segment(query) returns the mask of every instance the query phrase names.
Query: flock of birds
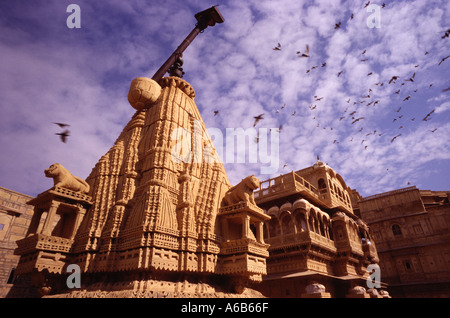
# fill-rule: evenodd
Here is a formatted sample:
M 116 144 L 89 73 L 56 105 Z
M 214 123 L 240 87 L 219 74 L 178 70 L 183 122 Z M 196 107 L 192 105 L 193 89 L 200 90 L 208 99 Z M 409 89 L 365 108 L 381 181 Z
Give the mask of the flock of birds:
M 415 65 L 411 75 L 403 79 L 401 75 L 393 75 L 387 83 L 381 82 L 376 83 L 373 85 L 380 87 L 391 85 L 399 85 L 400 87 L 395 91 L 394 95 L 400 95 L 403 86 L 409 83 L 415 83 L 416 70 L 421 65 Z M 382 101 L 378 99 L 372 100 L 373 89 L 369 88 L 368 92 L 359 99 L 353 102 L 353 106 L 358 106 L 362 104 L 374 107 Z M 356 116 L 359 110 L 354 110 L 348 113 L 348 106 L 338 121 L 345 120 L 347 113 L 351 120 L 351 126 L 365 119 L 363 116 Z M 402 105 L 395 111 L 397 115 L 392 122 L 400 123 L 399 130 L 403 129 L 405 124 L 401 124 L 401 120 L 404 115 L 400 113 Z M 310 49 L 307 43 L 304 51 L 297 51 L 296 55 L 301 58 L 310 58 Z M 317 108 L 319 103 L 324 97 L 314 96 L 314 101 L 309 107 L 312 112 Z M 255 126 L 264 119 L 264 113 L 254 116 L 253 128 Z M 307 75 L 313 70 L 320 68 L 325 68 L 327 64 L 325 60 L 321 65 L 315 65 L 306 71 Z M 383 136 L 383 133 L 377 132 L 377 129 L 367 133 L 363 133 L 365 138 L 371 135 Z M 365 62 L 369 60 L 365 55 L 368 50 L 363 50 L 361 54 L 362 55 L 361 62 Z M 435 112 L 435 108 L 421 120 L 426 121 L 431 120 L 430 116 Z M 412 97 L 410 93 L 402 99 L 400 103 L 408 102 Z M 282 44 L 278 43 L 272 50 L 277 51 L 282 51 Z M 392 143 L 403 134 L 398 133 L 389 140 Z M 450 36 L 450 30 L 449 28 L 441 38 L 444 39 Z M 439 66 L 450 57 L 450 55 L 441 59 L 438 64 Z M 286 107 L 286 103 L 274 112 L 278 113 Z M 339 29 L 342 23 L 339 21 L 334 28 Z M 344 71 L 341 70 L 335 75 L 339 78 Z M 214 110 L 214 117 L 219 113 L 219 110 Z M 368 72 L 367 77 L 373 76 L 373 72 Z M 450 91 L 450 86 L 442 91 L 445 92 Z M 358 132 L 363 132 L 364 127 L 360 127 Z M 362 139 L 361 144 L 365 143 L 368 139 Z M 281 132 L 282 124 L 276 131 Z M 370 4 L 370 1 L 365 4 L 364 9 Z M 416 93 L 419 88 L 415 88 L 412 92 Z M 351 14 L 350 20 L 354 19 L 354 14 Z M 339 143 L 339 140 L 333 140 L 333 143 Z M 368 145 L 364 145 L 364 150 L 368 149 Z M 345 101 L 350 105 L 351 99 Z M 438 128 L 429 131 L 434 133 Z M 290 115 L 295 116 L 296 110 Z M 384 3 L 380 6 L 383 8 L 386 6 Z M 258 136 L 254 142 L 259 142 Z M 348 141 L 353 142 L 353 137 Z M 425 55 L 430 54 L 426 50 Z M 316 115 L 312 118 L 316 121 Z M 320 127 L 318 121 L 316 127 Z M 328 130 L 334 130 L 331 126 Z M 415 121 L 414 117 L 409 120 Z M 433 86 L 432 82 L 429 87 Z M 327 129 L 325 126 L 323 129 Z
M 400 87 L 393 93 L 399 96 L 403 88 L 401 87 L 409 83 L 414 83 L 416 74 L 416 71 L 414 70 L 412 75 L 402 80 L 400 75 L 393 75 L 385 86 L 392 85 L 398 85 L 397 81 L 401 81 Z M 353 101 L 352 106 L 359 106 L 363 104 L 374 107 L 380 103 L 380 99 L 372 100 L 373 89 L 369 88 L 367 94 L 361 97 L 360 100 Z M 348 106 L 338 120 L 341 121 L 347 117 L 351 118 L 351 126 L 365 119 L 363 116 L 357 117 L 358 110 L 348 111 Z M 70 135 L 70 131 L 67 129 L 70 125 L 58 122 L 53 122 L 65 131 L 54 134 L 60 136 L 61 142 L 66 143 L 67 139 Z M 363 133 L 363 139 L 361 141 L 365 151 L 369 146 L 364 144 L 370 135 L 382 137 L 383 133 L 374 130 L 367 133 Z M 296 54 L 299 58 L 310 58 L 310 47 L 306 43 L 304 51 L 297 51 Z M 403 104 L 394 112 L 398 114 L 393 119 L 393 123 L 400 123 L 404 115 L 399 112 L 403 109 Z M 312 111 L 316 110 L 319 103 L 324 97 L 314 96 L 314 102 L 308 107 Z M 258 123 L 264 119 L 264 113 L 253 117 L 254 120 L 253 127 L 256 127 Z M 325 68 L 327 64 L 325 60 L 321 65 L 316 65 L 307 70 L 306 75 L 312 71 L 319 68 Z M 370 59 L 365 56 L 367 50 L 363 50 L 361 54 L 363 57 L 359 60 L 364 63 Z M 421 120 L 426 121 L 431 120 L 430 116 L 435 112 L 435 108 Z M 443 39 L 450 37 L 450 28 L 440 37 Z M 272 49 L 275 51 L 282 51 L 282 46 L 280 42 Z M 407 102 L 412 98 L 410 93 L 402 99 L 401 103 Z M 399 133 L 391 138 L 390 142 L 392 143 L 403 134 Z M 339 29 L 342 24 L 341 20 L 333 26 L 335 30 Z M 278 115 L 287 105 L 283 104 L 280 108 L 275 111 Z M 450 54 L 440 60 L 438 65 L 440 65 L 448 59 Z M 386 84 L 383 82 L 374 83 L 375 86 L 382 87 Z M 335 75 L 339 78 L 344 71 L 341 70 Z M 283 127 L 281 124 L 276 131 L 281 132 Z M 219 110 L 214 110 L 214 116 L 219 115 Z M 364 5 L 364 9 L 370 5 L 370 0 Z M 400 130 L 404 128 L 403 123 L 397 128 Z M 445 92 L 450 91 L 450 86 L 442 91 Z M 259 134 L 255 139 L 255 143 L 259 142 Z M 353 20 L 355 14 L 351 13 L 350 20 Z M 360 127 L 358 132 L 362 133 L 364 128 Z M 337 144 L 340 142 L 335 139 L 332 144 Z M 420 65 L 415 65 L 413 69 L 418 69 Z M 370 72 L 366 75 L 369 77 L 374 74 Z M 351 99 L 346 100 L 350 107 Z M 353 143 L 354 136 L 348 141 Z M 318 121 L 316 127 L 319 129 L 320 125 Z M 438 128 L 429 131 L 434 133 Z M 295 116 L 296 110 L 290 115 Z M 384 2 L 381 6 L 383 8 L 386 6 Z M 417 88 L 412 91 L 416 94 Z M 316 115 L 312 118 L 317 121 Z M 414 117 L 409 121 L 415 121 Z M 331 126 L 328 130 L 334 130 Z M 283 167 L 284 168 L 287 166 L 286 162 Z M 432 87 L 432 82 L 428 87 Z M 321 129 L 327 129 L 325 126 Z M 425 55 L 429 54 L 428 50 Z
M 406 125 L 405 119 L 401 120 L 404 116 L 400 110 L 408 108 L 403 103 L 408 102 L 412 97 L 412 92 L 416 93 L 418 89 L 416 86 L 409 90 L 406 85 L 413 85 L 410 83 L 415 83 L 416 71 L 421 65 L 415 65 L 411 75 L 406 77 L 401 75 L 393 75 L 386 83 L 382 82 L 378 82 L 373 84 L 379 88 L 384 86 L 399 85 L 393 95 L 399 95 L 406 90 L 405 96 L 403 96 L 397 101 L 401 105 L 395 111 L 395 117 L 392 122 L 399 124 L 397 132 L 390 139 L 391 144 L 397 139 L 402 136 L 401 131 Z M 349 98 L 346 102 L 350 105 L 345 110 L 343 114 L 339 118 L 340 122 L 348 117 L 351 118 L 351 125 L 355 125 L 366 118 L 363 116 L 357 116 L 358 112 L 358 106 L 364 103 L 367 107 L 371 106 L 374 107 L 382 101 L 378 99 L 373 100 L 372 97 L 375 93 L 373 92 L 374 87 L 368 89 L 368 93 L 349 104 L 353 101 Z M 369 147 L 366 143 L 370 135 L 381 137 L 383 133 L 376 130 L 363 132 L 364 127 L 360 127 L 358 131 L 362 136 L 361 144 L 365 150 Z M 310 57 L 310 47 L 306 43 L 304 51 L 297 51 L 296 54 L 299 58 L 304 58 L 306 59 Z M 318 107 L 319 103 L 324 97 L 314 96 L 314 100 L 309 107 L 312 112 Z M 313 66 L 305 72 L 307 74 L 316 69 L 325 68 L 327 64 L 326 61 L 319 65 Z M 264 119 L 264 113 L 253 117 L 254 121 L 253 126 L 255 128 L 257 124 Z M 422 118 L 422 121 L 429 121 L 435 110 L 435 108 Z M 361 52 L 362 58 L 359 60 L 363 63 L 370 59 L 366 56 L 367 49 Z M 441 39 L 450 38 L 450 29 L 447 29 Z M 282 44 L 278 43 L 272 50 L 277 51 L 282 51 Z M 439 60 L 438 66 L 445 62 L 450 56 L 449 55 Z M 284 103 L 280 108 L 275 111 L 277 114 L 287 106 Z M 334 29 L 339 29 L 342 25 L 341 21 L 335 24 Z M 341 70 L 335 75 L 339 78 L 344 71 Z M 450 91 L 450 87 L 443 89 L 443 93 Z M 348 111 L 350 106 L 354 106 L 356 110 Z M 414 122 L 417 118 L 411 117 L 409 122 Z M 277 130 L 280 133 L 283 127 L 281 124 Z M 214 117 L 219 113 L 219 110 L 214 110 Z M 373 76 L 373 72 L 368 72 L 367 77 Z M 340 143 L 337 139 L 333 140 L 333 144 Z M 436 127 L 429 132 L 434 133 L 437 129 Z M 365 4 L 364 9 L 370 4 L 370 1 Z M 259 142 L 259 136 L 255 138 L 255 142 Z M 353 142 L 355 137 L 352 137 L 348 142 Z M 353 12 L 350 17 L 351 21 L 354 17 Z M 433 83 L 429 83 L 429 88 L 433 87 Z M 427 51 L 423 54 L 427 55 L 431 53 Z M 296 110 L 290 115 L 295 116 Z M 320 127 L 319 121 L 315 127 Z M 381 6 L 383 9 L 386 5 L 384 3 Z M 316 121 L 316 115 L 312 118 Z M 331 126 L 328 130 L 334 130 Z M 288 165 L 285 163 L 283 167 L 284 168 Z M 327 129 L 325 126 L 321 129 Z

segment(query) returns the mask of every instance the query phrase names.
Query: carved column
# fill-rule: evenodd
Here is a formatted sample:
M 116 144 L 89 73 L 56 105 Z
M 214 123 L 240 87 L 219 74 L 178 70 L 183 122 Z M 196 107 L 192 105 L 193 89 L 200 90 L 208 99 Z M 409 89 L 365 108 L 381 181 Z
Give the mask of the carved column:
M 36 234 L 40 221 L 43 211 L 43 210 L 36 207 L 34 207 L 34 213 L 31 220 L 30 225 L 27 232 L 26 237 Z
M 243 216 L 242 231 L 242 237 L 245 238 L 249 238 L 250 220 L 250 216 L 246 215 Z
M 51 235 L 52 228 L 55 216 L 60 203 L 58 202 L 52 201 L 42 230 L 42 234 L 47 235 Z
M 264 222 L 258 222 L 256 230 L 257 234 L 257 241 L 260 243 L 265 244 L 264 239 L 264 231 L 263 226 L 264 228 Z

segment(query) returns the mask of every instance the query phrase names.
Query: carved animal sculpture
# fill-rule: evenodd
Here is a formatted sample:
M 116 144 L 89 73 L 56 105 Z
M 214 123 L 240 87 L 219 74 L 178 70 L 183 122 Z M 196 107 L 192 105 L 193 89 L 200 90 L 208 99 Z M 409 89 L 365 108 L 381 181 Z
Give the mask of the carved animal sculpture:
M 49 168 L 44 171 L 46 177 L 53 178 L 54 184 L 55 187 L 59 187 L 82 193 L 89 193 L 90 187 L 88 183 L 82 179 L 73 175 L 65 168 L 59 163 L 54 163 Z
M 239 183 L 227 191 L 223 199 L 222 204 L 225 206 L 235 204 L 241 202 L 248 202 L 256 205 L 253 194 L 253 190 L 259 188 L 260 184 L 259 179 L 252 175 L 245 178 Z
M 349 293 L 352 294 L 364 294 L 366 293 L 366 289 L 364 287 L 360 286 L 355 286 L 349 290 Z
M 322 284 L 315 282 L 306 287 L 305 290 L 307 294 L 324 293 L 325 291 L 325 286 Z

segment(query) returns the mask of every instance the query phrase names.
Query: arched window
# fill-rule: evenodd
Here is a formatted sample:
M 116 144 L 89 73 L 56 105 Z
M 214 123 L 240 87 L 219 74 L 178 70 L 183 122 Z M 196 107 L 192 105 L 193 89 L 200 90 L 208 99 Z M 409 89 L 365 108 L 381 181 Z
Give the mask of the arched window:
M 299 232 L 306 231 L 307 229 L 305 217 L 303 213 L 297 213 L 295 216 L 295 218 L 297 222 L 297 231 Z
M 272 218 L 269 222 L 269 233 L 270 237 L 275 237 L 280 235 L 280 229 L 278 219 L 274 218 Z
M 393 226 L 392 224 L 392 231 L 394 235 L 394 236 L 398 236 L 402 235 L 402 232 L 400 226 L 398 224 L 394 224 Z
M 268 239 L 269 238 L 268 227 L 267 223 L 264 223 L 263 230 L 263 235 L 264 239 Z
M 326 184 L 323 178 L 322 178 L 318 180 L 318 187 L 319 191 L 320 189 L 324 189 L 326 188 Z
M 294 228 L 292 220 L 290 215 L 287 215 L 282 218 L 282 229 L 283 235 L 285 235 L 289 234 L 294 233 Z

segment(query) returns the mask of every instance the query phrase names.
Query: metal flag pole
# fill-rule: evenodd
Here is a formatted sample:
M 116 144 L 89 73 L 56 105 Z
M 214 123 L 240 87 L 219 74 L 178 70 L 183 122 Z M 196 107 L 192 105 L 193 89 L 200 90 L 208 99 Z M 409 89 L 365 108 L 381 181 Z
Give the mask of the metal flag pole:
M 209 26 L 213 26 L 217 23 L 223 23 L 224 19 L 221 14 L 216 5 L 212 7 L 199 13 L 198 12 L 195 16 L 197 23 L 195 27 L 185 39 L 172 54 L 153 76 L 152 79 L 158 82 L 171 67 L 176 63 L 177 63 L 178 68 L 176 67 L 170 72 L 177 76 L 181 77 L 183 73 L 179 68 L 183 63 L 181 59 L 182 54 L 199 33 L 205 30 Z

